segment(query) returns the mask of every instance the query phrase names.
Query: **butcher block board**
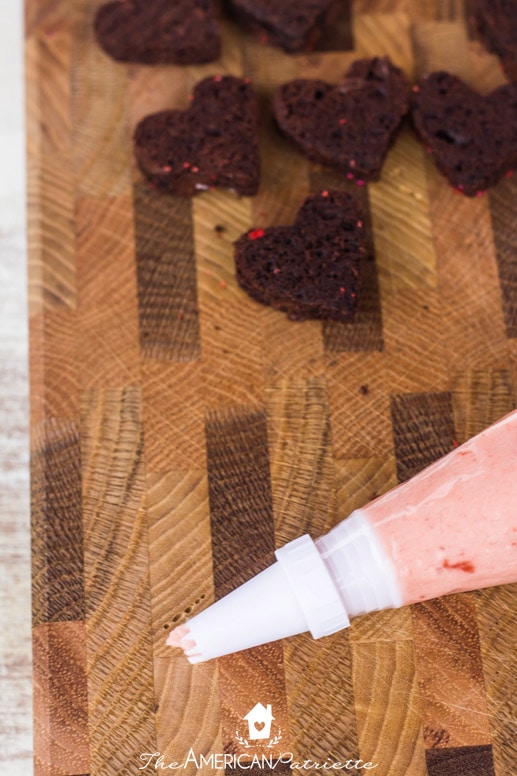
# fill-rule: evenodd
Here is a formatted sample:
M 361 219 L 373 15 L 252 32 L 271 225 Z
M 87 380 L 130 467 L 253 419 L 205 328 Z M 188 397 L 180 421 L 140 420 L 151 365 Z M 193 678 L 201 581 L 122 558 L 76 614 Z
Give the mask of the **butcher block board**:
M 169 630 L 271 563 L 274 548 L 306 532 L 318 537 L 354 509 L 405 479 L 517 406 L 517 179 L 506 178 L 486 196 L 469 199 L 451 190 L 407 125 L 389 154 L 380 181 L 360 188 L 327 169 L 310 164 L 278 135 L 271 121 L 271 93 L 281 82 L 300 76 L 337 81 L 353 58 L 386 54 L 412 78 L 445 67 L 485 93 L 505 80 L 497 60 L 475 39 L 460 0 L 358 0 L 320 50 L 294 57 L 255 41 L 224 22 L 222 60 L 202 66 L 127 66 L 115 63 L 97 48 L 91 32 L 96 0 L 26 0 L 29 195 L 33 538 L 33 631 L 36 774 L 111 776 L 178 768 L 187 773 L 260 772 L 289 772 L 288 753 L 301 769 L 372 770 L 378 776 L 506 776 L 516 769 L 515 716 L 516 706 L 515 589 L 500 587 L 357 618 L 348 630 L 318 641 L 306 634 L 194 667 L 164 643 Z M 232 242 L 248 228 L 290 223 L 306 194 L 335 186 L 349 189 L 362 201 L 370 244 L 358 314 L 354 324 L 296 322 L 249 299 L 235 284 Z M 249 75 L 260 95 L 262 176 L 258 196 L 244 199 L 226 191 L 209 191 L 190 200 L 157 194 L 136 173 L 131 150 L 131 131 L 145 114 L 170 107 L 185 107 L 194 84 L 209 74 Z M 259 703 L 271 707 L 269 737 L 251 740 L 246 716 Z

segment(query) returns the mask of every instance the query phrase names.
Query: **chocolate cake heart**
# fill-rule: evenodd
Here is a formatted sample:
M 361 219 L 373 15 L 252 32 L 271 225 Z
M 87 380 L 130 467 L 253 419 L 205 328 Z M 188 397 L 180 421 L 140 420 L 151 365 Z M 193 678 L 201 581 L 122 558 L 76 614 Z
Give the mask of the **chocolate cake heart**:
M 475 196 L 496 183 L 507 172 L 517 167 L 517 84 L 506 85 L 498 88 L 486 96 L 482 96 L 472 90 L 459 78 L 445 72 L 436 72 L 423 79 L 413 88 L 412 115 L 416 131 L 434 157 L 437 167 L 447 178 L 452 186 L 469 196 Z
M 253 195 L 258 191 L 260 168 L 257 136 L 258 106 L 250 81 L 229 76 L 217 76 L 204 79 L 195 86 L 190 106 L 187 111 L 171 110 L 149 115 L 138 124 L 134 136 L 134 150 L 139 167 L 156 188 L 166 192 L 189 196 L 209 188 L 222 187 L 231 189 L 241 195 Z
M 111 57 L 119 61 L 149 64 L 162 63 L 173 63 L 184 64 L 208 62 L 218 58 L 220 51 L 220 34 L 212 0 L 119 0 L 100 6 L 95 18 L 94 28 L 98 43 Z
M 298 79 L 285 84 L 274 94 L 273 107 L 276 120 L 283 133 L 311 160 L 332 166 L 361 182 L 377 179 L 386 154 L 409 107 L 409 85 L 402 71 L 391 64 L 390 60 L 386 57 L 356 60 L 348 70 L 343 81 L 337 86 L 318 80 Z
M 238 22 L 258 36 L 261 41 L 281 48 L 290 53 L 312 49 L 321 35 L 335 23 L 344 9 L 343 0 L 280 0 L 228 0 L 228 7 Z
M 499 57 L 507 74 L 511 80 L 517 81 L 517 3 L 513 0 L 470 0 L 469 7 L 472 22 L 488 50 Z
M 307 198 L 298 212 L 294 225 L 249 230 L 235 242 L 236 276 L 239 284 L 253 299 L 287 313 L 289 319 L 298 320 L 316 318 L 349 321 L 353 320 L 359 287 L 360 267 L 365 248 L 363 217 L 359 205 L 351 195 L 343 191 L 331 190 L 312 195 Z

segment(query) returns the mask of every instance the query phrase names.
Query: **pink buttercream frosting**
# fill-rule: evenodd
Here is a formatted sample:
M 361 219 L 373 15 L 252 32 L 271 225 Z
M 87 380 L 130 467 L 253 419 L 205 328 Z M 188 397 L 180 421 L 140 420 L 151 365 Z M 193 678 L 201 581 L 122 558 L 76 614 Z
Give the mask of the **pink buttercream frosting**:
M 404 483 L 367 505 L 363 510 L 394 565 L 404 604 L 434 598 L 449 593 L 502 584 L 515 581 L 517 568 L 517 410 Z

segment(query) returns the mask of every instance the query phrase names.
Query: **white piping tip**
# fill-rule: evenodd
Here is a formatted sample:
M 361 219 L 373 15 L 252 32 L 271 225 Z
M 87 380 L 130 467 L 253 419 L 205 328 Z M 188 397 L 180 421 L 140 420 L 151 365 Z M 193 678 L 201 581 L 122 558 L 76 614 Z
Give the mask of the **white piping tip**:
M 192 650 L 196 648 L 196 643 L 194 639 L 190 638 L 190 631 L 187 625 L 181 625 L 174 629 L 169 635 L 166 642 L 168 646 L 179 648 L 183 650 L 188 655 Z
M 167 640 L 167 645 L 182 648 L 191 665 L 310 630 L 316 639 L 349 625 L 349 621 L 338 593 L 314 543 L 309 536 L 303 536 L 276 552 L 277 562 L 171 632 Z
M 167 639 L 166 644 L 174 648 L 182 649 L 189 662 L 193 664 L 201 662 L 202 656 L 197 646 L 196 642 L 191 636 L 190 630 L 187 625 L 184 624 L 171 631 Z

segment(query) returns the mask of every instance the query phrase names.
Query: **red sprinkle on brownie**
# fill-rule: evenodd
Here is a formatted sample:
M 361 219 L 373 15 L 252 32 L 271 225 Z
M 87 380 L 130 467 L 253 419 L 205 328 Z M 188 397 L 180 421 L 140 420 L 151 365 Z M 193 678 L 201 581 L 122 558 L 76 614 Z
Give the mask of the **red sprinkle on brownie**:
M 253 195 L 258 191 L 260 168 L 257 134 L 258 118 L 258 104 L 249 80 L 228 76 L 212 76 L 201 81 L 195 87 L 189 107 L 186 111 L 170 110 L 148 116 L 139 123 L 134 134 L 134 148 L 138 165 L 149 181 L 160 191 L 188 196 L 210 188 L 228 188 L 241 195 Z
M 312 161 L 333 166 L 361 185 L 368 180 L 377 180 L 386 154 L 396 135 L 402 119 L 409 107 L 409 85 L 402 71 L 385 58 L 359 59 L 352 64 L 339 85 L 333 85 L 320 80 L 297 79 L 281 86 L 275 94 L 273 104 L 275 119 L 282 132 Z
M 228 0 L 228 7 L 238 22 L 257 36 L 260 41 L 279 47 L 290 53 L 312 49 L 322 34 L 334 24 L 342 13 L 345 0 Z
M 469 5 L 473 24 L 487 48 L 493 53 L 499 57 L 508 76 L 512 81 L 517 81 L 517 2 L 513 0 L 471 0 Z
M 148 64 L 165 63 L 187 64 L 208 62 L 217 59 L 220 53 L 220 33 L 212 0 L 127 0 L 116 0 L 100 7 L 96 15 L 94 25 L 97 41 L 107 54 L 118 61 Z
M 278 226 L 265 229 L 251 229 L 235 242 L 236 277 L 239 284 L 254 300 L 271 306 L 286 313 L 290 319 L 299 320 L 313 318 L 353 321 L 359 290 L 361 265 L 365 251 L 363 217 L 360 206 L 351 195 L 343 191 L 331 190 L 308 196 L 299 210 L 293 226 Z
M 458 77 L 445 72 L 436 72 L 421 80 L 413 91 L 412 100 L 412 118 L 417 133 L 433 156 L 438 168 L 447 178 L 453 187 L 468 196 L 479 196 L 483 191 L 492 186 L 507 173 L 517 167 L 517 84 L 503 85 L 484 97 L 474 91 Z

